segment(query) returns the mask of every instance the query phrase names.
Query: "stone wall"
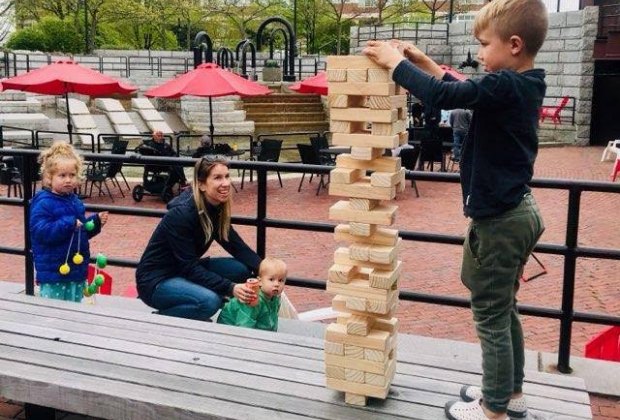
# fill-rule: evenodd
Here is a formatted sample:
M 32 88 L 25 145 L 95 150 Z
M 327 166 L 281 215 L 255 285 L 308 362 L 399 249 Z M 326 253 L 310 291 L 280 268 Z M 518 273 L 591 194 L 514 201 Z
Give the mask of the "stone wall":
M 545 127 L 545 135 L 556 141 L 581 145 L 589 145 L 593 87 L 594 62 L 593 55 L 594 41 L 596 37 L 598 21 L 598 7 L 587 7 L 583 10 L 550 14 L 548 35 L 536 59 L 536 66 L 546 70 L 547 96 L 571 96 L 575 98 L 575 126 L 568 129 L 566 125 L 556 127 Z M 420 45 L 425 52 L 434 59 L 443 58 L 442 62 L 456 67 L 466 59 L 469 50 L 475 59 L 478 45 L 472 34 L 473 21 L 453 23 L 449 25 L 448 38 L 443 40 L 444 46 L 421 41 Z M 357 29 L 352 27 L 351 36 L 357 38 Z M 472 68 L 465 68 L 465 73 L 474 74 Z M 358 53 L 359 48 L 352 45 L 352 53 Z M 363 36 L 360 32 L 360 45 Z M 444 51 L 447 46 L 449 51 Z

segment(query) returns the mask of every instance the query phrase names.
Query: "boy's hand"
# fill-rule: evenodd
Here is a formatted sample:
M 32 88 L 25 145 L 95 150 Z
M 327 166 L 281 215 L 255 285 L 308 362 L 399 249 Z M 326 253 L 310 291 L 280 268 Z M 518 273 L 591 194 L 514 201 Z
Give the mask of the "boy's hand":
M 109 214 L 109 212 L 106 211 L 98 213 L 98 217 L 99 217 L 101 224 L 101 226 L 103 226 L 107 223 Z
M 425 61 L 428 57 L 412 43 L 398 40 L 390 41 L 395 44 L 396 47 L 399 51 L 405 57 L 414 64 L 419 64 Z
M 256 294 L 252 288 L 245 283 L 236 284 L 233 289 L 233 296 L 243 303 L 247 303 L 251 302 L 257 298 Z
M 367 45 L 362 52 L 368 57 L 381 66 L 388 69 L 393 69 L 402 61 L 404 57 L 399 51 L 397 47 L 390 42 L 376 41 L 371 40 L 367 42 Z

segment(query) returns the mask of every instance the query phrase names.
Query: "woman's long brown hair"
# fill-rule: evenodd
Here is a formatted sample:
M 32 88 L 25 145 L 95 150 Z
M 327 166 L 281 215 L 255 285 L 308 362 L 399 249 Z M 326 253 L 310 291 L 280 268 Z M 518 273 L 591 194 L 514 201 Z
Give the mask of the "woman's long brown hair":
M 202 158 L 195 163 L 193 182 L 192 186 L 193 198 L 195 202 L 198 213 L 201 226 L 205 234 L 206 242 L 208 242 L 212 236 L 214 227 L 207 213 L 207 201 L 199 187 L 199 183 L 205 183 L 213 168 L 218 164 L 228 167 L 228 161 L 224 158 L 217 156 L 208 156 Z M 231 223 L 231 214 L 232 196 L 224 203 L 221 205 L 221 210 L 218 229 L 219 236 L 222 240 L 227 241 Z

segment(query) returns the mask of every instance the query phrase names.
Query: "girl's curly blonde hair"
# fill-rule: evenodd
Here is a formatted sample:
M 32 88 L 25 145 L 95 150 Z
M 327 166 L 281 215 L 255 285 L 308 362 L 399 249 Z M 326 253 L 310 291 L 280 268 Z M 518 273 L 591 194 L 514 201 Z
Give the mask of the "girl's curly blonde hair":
M 41 175 L 43 186 L 47 187 L 51 187 L 51 178 L 57 170 L 58 164 L 61 162 L 74 162 L 78 182 L 81 182 L 83 177 L 83 162 L 82 158 L 74 149 L 71 144 L 61 141 L 55 141 L 50 148 L 42 152 L 39 156 L 38 161 L 41 165 Z

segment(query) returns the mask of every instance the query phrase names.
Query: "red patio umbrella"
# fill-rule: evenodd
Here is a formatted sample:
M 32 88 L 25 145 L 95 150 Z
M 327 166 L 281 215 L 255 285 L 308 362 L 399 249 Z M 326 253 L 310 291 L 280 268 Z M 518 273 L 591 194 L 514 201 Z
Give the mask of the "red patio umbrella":
M 265 95 L 271 93 L 268 88 L 253 81 L 245 79 L 229 71 L 223 69 L 213 63 L 203 63 L 196 68 L 161 85 L 150 89 L 144 95 L 148 97 L 171 98 L 179 98 L 185 95 L 190 95 L 209 98 L 210 132 L 212 138 L 214 131 L 212 109 L 212 97 L 216 97 L 229 95 L 252 96 Z
M 68 93 L 77 93 L 92 96 L 104 96 L 117 93 L 122 94 L 128 94 L 136 90 L 136 88 L 104 74 L 69 60 L 61 60 L 21 75 L 1 80 L 3 90 L 11 89 L 35 93 L 65 96 L 67 113 L 67 126 L 70 140 L 72 136 L 72 126 L 70 120 Z
M 322 95 L 328 95 L 328 85 L 327 81 L 326 72 L 322 71 L 315 75 L 307 78 L 290 86 L 289 85 L 289 89 L 296 91 L 300 93 L 314 93 Z
M 455 78 L 460 81 L 463 81 L 467 79 L 466 75 L 451 67 L 447 65 L 441 63 L 440 68 L 442 69 Z

